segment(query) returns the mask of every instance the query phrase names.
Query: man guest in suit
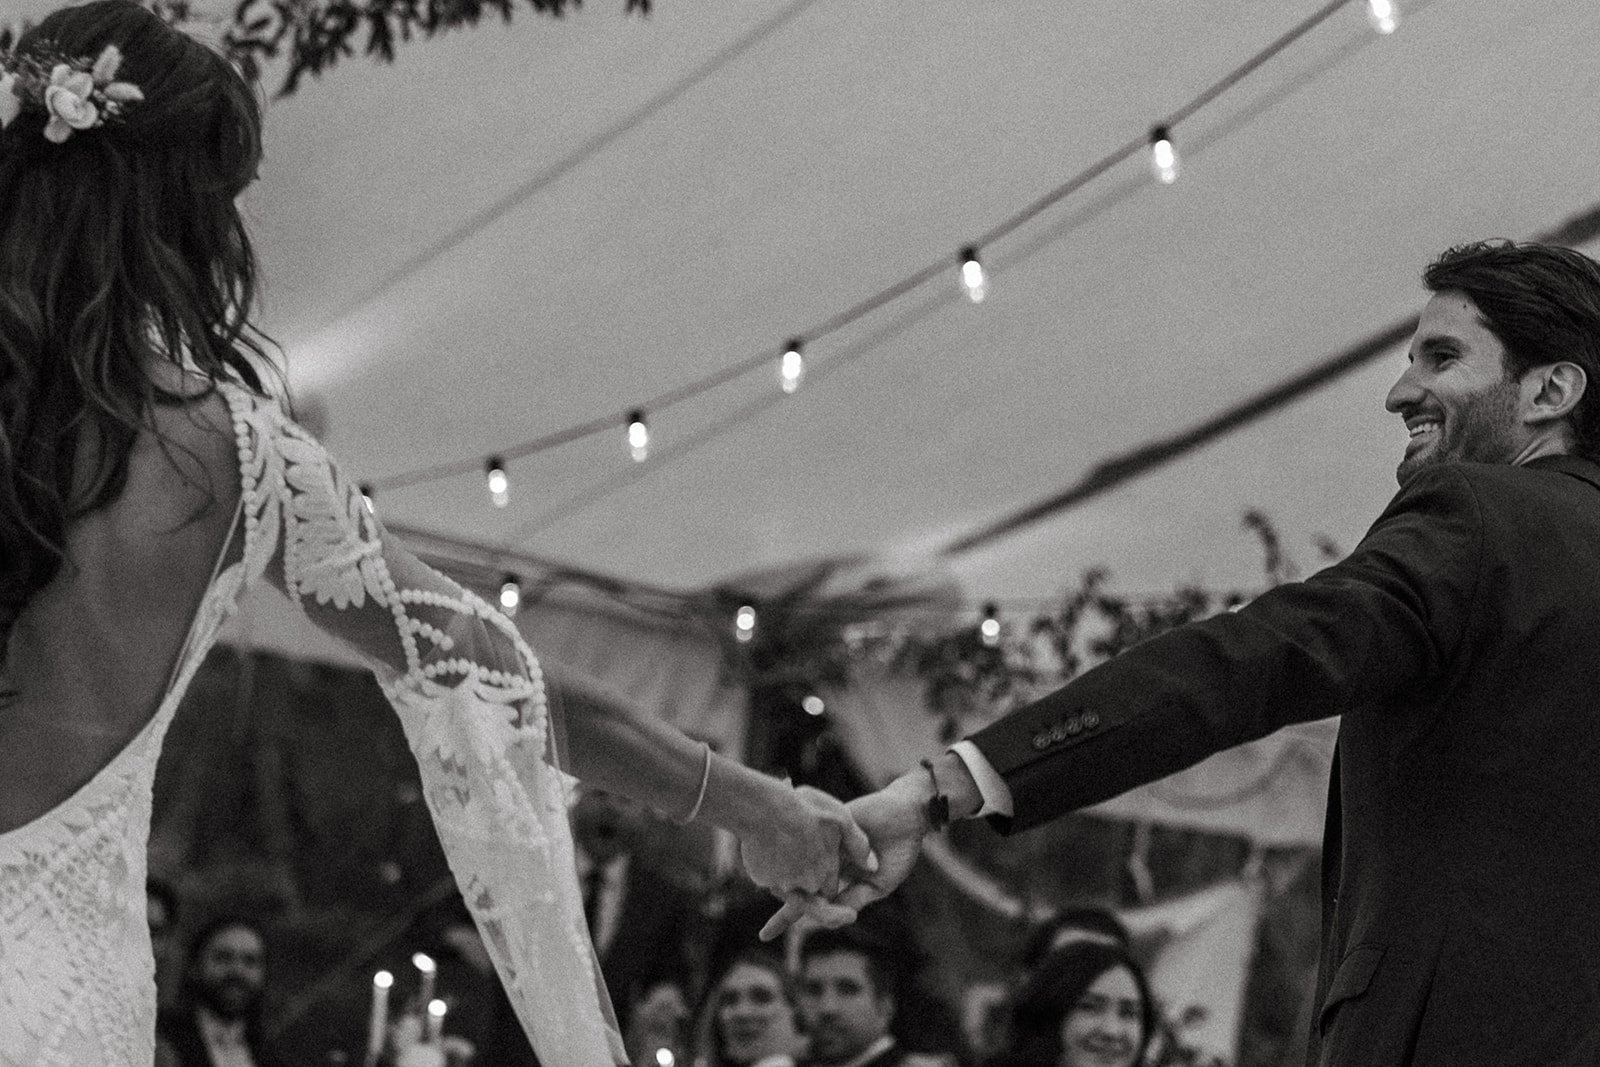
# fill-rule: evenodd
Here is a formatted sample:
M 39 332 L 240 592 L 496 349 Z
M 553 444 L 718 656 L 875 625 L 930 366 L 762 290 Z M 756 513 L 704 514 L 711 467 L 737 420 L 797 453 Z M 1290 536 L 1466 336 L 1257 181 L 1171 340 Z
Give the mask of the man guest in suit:
M 808 935 L 802 944 L 798 1002 L 799 1012 L 810 1044 L 804 1067 L 901 1067 L 907 1057 L 889 1031 L 895 1014 L 897 979 L 893 955 L 887 946 L 854 928 L 839 930 L 817 930 Z
M 648 826 L 644 808 L 627 798 L 603 790 L 584 787 L 572 811 L 577 872 L 590 931 L 605 980 L 625 1036 L 635 1007 L 646 1004 L 652 1017 L 669 1013 L 668 1002 L 686 1003 L 691 986 L 691 964 L 687 951 L 696 915 L 695 898 L 651 868 L 638 851 Z
M 1399 491 L 1350 556 L 1303 582 L 1281 585 L 1236 612 L 1190 624 L 1144 643 L 973 735 L 854 808 L 883 861 L 879 871 L 837 898 L 847 908 L 874 898 L 904 879 L 924 834 L 950 817 L 989 816 L 1004 831 L 1020 830 L 1187 767 L 1224 748 L 1261 737 L 1286 724 L 1342 714 L 1332 774 L 1324 846 L 1321 963 L 1308 1059 L 1313 1064 L 1359 1067 L 1600 1064 L 1600 590 L 1600 264 L 1565 248 L 1493 241 L 1448 250 L 1423 272 L 1429 298 L 1385 407 L 1403 420 L 1409 436 L 1398 470 Z M 791 900 L 773 926 L 783 926 L 802 906 Z
M 183 978 L 183 995 L 180 1007 L 160 1018 L 156 1063 L 162 1067 L 277 1067 L 281 1063 L 265 1045 L 260 1031 L 266 972 L 266 942 L 261 928 L 249 919 L 228 915 L 205 925 L 193 939 Z

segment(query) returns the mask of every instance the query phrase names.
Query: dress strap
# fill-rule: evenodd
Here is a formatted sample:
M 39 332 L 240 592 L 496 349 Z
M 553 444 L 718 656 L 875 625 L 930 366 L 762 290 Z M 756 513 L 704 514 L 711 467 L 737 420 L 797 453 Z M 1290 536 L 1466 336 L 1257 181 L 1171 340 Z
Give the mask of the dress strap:
M 241 492 L 226 535 L 215 559 L 212 571 L 207 581 L 201 601 L 192 617 L 181 649 L 174 661 L 163 691 L 162 705 L 170 698 L 174 686 L 192 650 L 196 631 L 206 599 L 211 595 L 241 520 L 244 504 L 244 498 Z

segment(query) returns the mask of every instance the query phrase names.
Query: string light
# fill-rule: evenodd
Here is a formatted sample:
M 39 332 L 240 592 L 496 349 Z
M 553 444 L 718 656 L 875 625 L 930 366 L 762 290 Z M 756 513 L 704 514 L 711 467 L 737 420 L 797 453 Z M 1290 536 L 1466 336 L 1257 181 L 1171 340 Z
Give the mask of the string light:
M 982 303 L 988 292 L 988 279 L 975 247 L 969 246 L 961 250 L 960 287 L 972 303 Z
M 1390 0 L 1367 0 L 1366 9 L 1367 18 L 1374 31 L 1385 36 L 1391 34 L 1397 29 L 1399 22 L 1399 13 L 1396 5 Z
M 631 457 L 636 462 L 644 462 L 649 456 L 649 433 L 643 409 L 636 409 L 630 413 L 627 434 Z
M 1171 184 L 1176 181 L 1179 171 L 1179 159 L 1175 148 L 1171 140 L 1169 128 L 1163 125 L 1159 125 L 1152 128 L 1150 135 L 1151 155 L 1151 168 L 1157 179 L 1164 184 Z
M 735 637 L 741 643 L 747 643 L 752 639 L 756 622 L 756 612 L 753 606 L 745 605 L 739 608 L 735 617 Z
M 1344 8 L 1350 0 L 1332 0 L 1240 64 L 1187 103 L 1169 113 L 1180 118 L 1189 117 Z M 1139 141 L 1133 141 L 1076 174 L 984 234 L 981 243 L 988 244 L 1011 233 L 1138 150 Z M 936 261 L 803 333 L 811 341 L 845 327 L 942 273 L 944 268 Z M 673 389 L 646 403 L 651 410 L 685 401 L 770 362 L 770 351 L 752 356 Z M 548 450 L 613 428 L 615 415 L 605 415 L 510 446 L 515 459 Z M 463 458 L 376 479 L 371 485 L 379 489 L 399 488 L 468 473 L 474 469 L 477 458 Z M 974 245 L 961 250 L 960 279 L 962 292 L 976 304 L 988 295 L 988 279 Z M 1178 159 L 1166 125 L 1151 130 L 1152 168 L 1165 184 L 1177 178 Z M 1400 17 L 1395 0 L 1363 0 L 1364 11 L 1378 33 L 1393 33 Z M 634 411 L 629 426 L 629 444 L 634 460 L 642 462 L 647 456 L 648 436 L 641 409 Z M 781 383 L 789 378 L 780 365 Z
M 500 606 L 509 615 L 515 615 L 520 605 L 522 592 L 519 580 L 515 575 L 507 573 L 504 578 L 499 595 Z
M 358 484 L 358 490 L 363 502 L 365 509 L 370 513 L 375 514 L 375 510 L 371 484 L 363 482 Z
M 504 509 L 509 503 L 509 481 L 503 460 L 498 456 L 491 456 L 486 461 L 485 467 L 487 486 L 493 506 Z
M 825 710 L 825 703 L 817 694 L 809 694 L 803 698 L 801 705 L 805 713 L 812 716 L 821 716 Z
M 994 647 L 998 645 L 1001 633 L 1001 625 L 998 618 L 998 605 L 992 601 L 985 604 L 983 621 L 979 625 L 980 638 L 985 647 Z
M 792 394 L 797 390 L 804 375 L 805 369 L 802 353 L 802 343 L 800 339 L 792 339 L 781 357 L 779 373 L 780 385 L 784 393 Z
M 446 1001 L 439 999 L 431 999 L 427 1005 L 428 1020 L 427 1041 L 434 1042 L 441 1040 L 444 1020 L 448 1009 Z

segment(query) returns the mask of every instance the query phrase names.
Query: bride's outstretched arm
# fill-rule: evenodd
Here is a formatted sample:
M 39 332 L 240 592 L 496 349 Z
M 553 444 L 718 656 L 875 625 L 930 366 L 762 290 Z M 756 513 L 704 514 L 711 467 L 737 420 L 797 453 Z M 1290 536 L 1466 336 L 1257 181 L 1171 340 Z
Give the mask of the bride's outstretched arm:
M 225 576 L 236 585 L 265 575 L 323 629 L 369 657 L 413 749 L 440 842 L 520 1018 L 540 1051 L 562 1050 L 562 1062 L 603 1062 L 624 1055 L 594 969 L 575 874 L 563 785 L 555 767 L 544 670 L 510 618 L 419 560 L 388 536 L 357 490 L 317 442 L 270 401 L 229 386 L 226 390 L 239 449 L 245 547 L 243 565 Z M 838 890 L 842 854 L 858 866 L 871 866 L 869 844 L 839 801 L 762 776 L 720 756 L 590 684 L 570 679 L 558 683 L 570 758 L 580 774 L 681 818 L 692 812 L 738 833 L 749 872 L 762 887 L 826 898 Z
M 841 873 L 858 875 L 876 868 L 870 844 L 841 801 L 815 790 L 795 788 L 713 753 L 662 721 L 640 711 L 590 678 L 536 661 L 510 621 L 417 558 L 388 535 L 323 449 L 275 409 L 248 405 L 235 396 L 236 414 L 244 415 L 258 449 L 249 470 L 252 493 L 269 498 L 284 517 L 257 526 L 284 527 L 266 576 L 296 599 L 315 623 L 385 667 L 392 682 L 437 693 L 470 681 L 486 683 L 500 701 L 527 711 L 526 699 L 546 687 L 563 714 L 569 770 L 582 779 L 640 801 L 671 817 L 695 816 L 737 835 L 748 874 L 763 889 L 832 897 L 839 889 Z
M 853 821 L 843 803 L 817 790 L 799 789 L 716 754 L 659 720 L 642 714 L 592 680 L 546 664 L 546 682 L 558 707 L 564 705 L 570 770 L 585 781 L 644 802 L 670 818 L 693 816 L 732 832 L 739 838 L 747 871 L 756 884 L 779 893 L 795 890 L 832 896 L 829 888 L 838 886 L 842 866 L 864 872 L 876 867 L 866 835 Z

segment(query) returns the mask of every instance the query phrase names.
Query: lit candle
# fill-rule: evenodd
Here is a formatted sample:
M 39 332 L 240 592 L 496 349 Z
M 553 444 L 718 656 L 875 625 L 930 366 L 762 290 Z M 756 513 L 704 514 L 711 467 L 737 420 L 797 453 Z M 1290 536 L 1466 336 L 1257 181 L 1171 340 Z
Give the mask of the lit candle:
M 366 1063 L 373 1064 L 382 1052 L 388 1019 L 388 1006 L 390 991 L 394 981 L 393 975 L 385 970 L 381 970 L 374 975 L 369 1032 L 366 1054 Z
M 444 1021 L 447 1010 L 447 1003 L 441 999 L 433 999 L 427 1003 L 428 1020 L 425 1040 L 430 1043 L 436 1043 L 441 1039 Z
M 416 952 L 411 960 L 420 973 L 420 986 L 419 1001 L 426 1008 L 434 998 L 434 991 L 436 971 L 435 961 L 425 953 Z

